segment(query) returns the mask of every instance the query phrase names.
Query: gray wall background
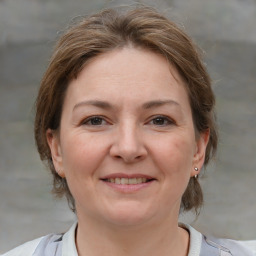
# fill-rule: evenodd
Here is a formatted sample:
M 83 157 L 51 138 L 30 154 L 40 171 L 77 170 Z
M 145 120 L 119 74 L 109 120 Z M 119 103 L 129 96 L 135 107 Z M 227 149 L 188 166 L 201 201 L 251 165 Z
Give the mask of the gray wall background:
M 119 4 L 129 4 L 133 1 L 81 0 L 0 0 L 0 253 L 28 240 L 53 232 L 64 232 L 76 218 L 69 210 L 64 199 L 60 201 L 53 198 L 50 193 L 51 179 L 46 169 L 40 161 L 34 145 L 33 134 L 33 104 L 41 78 L 46 68 L 57 32 L 65 28 L 72 18 L 103 8 Z M 140 2 L 157 6 L 160 10 L 164 10 L 177 22 L 184 25 L 185 29 L 205 51 L 205 60 L 214 82 L 214 88 L 217 98 L 217 109 L 221 140 L 217 160 L 207 170 L 202 182 L 205 193 L 205 205 L 197 221 L 192 215 L 181 216 L 181 219 L 191 222 L 200 231 L 217 236 L 239 239 L 256 239 L 256 185 L 256 38 L 256 0 L 250 0 L 172 0 L 152 1 L 146 0 Z

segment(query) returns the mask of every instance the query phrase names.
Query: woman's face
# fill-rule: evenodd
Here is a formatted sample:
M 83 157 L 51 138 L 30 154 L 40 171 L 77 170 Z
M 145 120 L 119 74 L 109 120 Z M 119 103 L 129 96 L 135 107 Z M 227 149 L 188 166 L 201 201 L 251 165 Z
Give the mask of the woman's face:
M 196 138 L 188 96 L 181 80 L 176 70 L 168 64 L 164 57 L 145 50 L 130 48 L 124 48 L 101 55 L 91 60 L 81 72 L 77 78 L 70 82 L 64 102 L 59 134 L 48 131 L 47 135 L 55 167 L 59 175 L 66 178 L 72 194 L 75 200 L 78 217 L 97 222 L 119 225 L 136 225 L 148 222 L 165 220 L 178 217 L 181 198 L 187 186 L 190 177 L 196 174 L 194 167 L 202 168 L 208 135 L 204 133 Z

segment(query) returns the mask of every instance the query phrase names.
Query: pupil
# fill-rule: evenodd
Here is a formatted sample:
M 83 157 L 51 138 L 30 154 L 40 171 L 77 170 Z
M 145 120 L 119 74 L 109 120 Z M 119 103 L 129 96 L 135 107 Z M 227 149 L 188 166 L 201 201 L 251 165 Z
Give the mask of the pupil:
M 161 125 L 165 124 L 164 123 L 164 119 L 162 118 L 157 118 L 154 120 L 154 124 Z
M 91 124 L 94 125 L 101 125 L 102 123 L 102 119 L 100 118 L 94 118 L 91 120 Z

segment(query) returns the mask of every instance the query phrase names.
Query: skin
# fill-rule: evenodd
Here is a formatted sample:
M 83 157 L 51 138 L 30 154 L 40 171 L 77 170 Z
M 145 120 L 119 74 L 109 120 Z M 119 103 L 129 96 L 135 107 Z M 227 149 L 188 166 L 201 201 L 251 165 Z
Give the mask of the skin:
M 78 222 L 76 241 L 79 255 L 188 255 L 189 236 L 188 232 L 178 226 L 178 220 L 181 198 L 191 177 L 199 173 L 194 170 L 196 166 L 200 170 L 203 164 L 209 135 L 205 133 L 196 136 L 188 96 L 183 83 L 175 68 L 171 66 L 164 57 L 145 50 L 128 47 L 103 54 L 91 60 L 81 72 L 77 78 L 70 82 L 64 102 L 60 128 L 58 132 L 47 130 L 47 136 L 55 167 L 61 177 L 65 177 L 76 203 Z M 141 188 L 136 186 L 129 191 L 128 186 L 112 186 L 102 178 L 111 175 L 118 176 L 123 175 L 150 176 L 153 180 Z

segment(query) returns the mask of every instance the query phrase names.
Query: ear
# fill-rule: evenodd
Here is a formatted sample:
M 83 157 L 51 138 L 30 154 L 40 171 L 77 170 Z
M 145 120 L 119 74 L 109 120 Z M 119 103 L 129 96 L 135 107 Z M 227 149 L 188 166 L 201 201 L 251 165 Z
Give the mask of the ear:
M 46 133 L 47 141 L 51 151 L 52 160 L 56 171 L 60 177 L 64 178 L 65 176 L 65 174 L 63 168 L 63 163 L 61 149 L 59 136 L 58 132 L 48 129 Z
M 210 130 L 208 128 L 208 130 L 202 133 L 200 133 L 196 139 L 196 146 L 195 153 L 193 159 L 193 163 L 191 173 L 191 177 L 192 177 L 199 174 L 203 166 L 205 158 L 206 149 L 209 139 L 210 134 Z M 195 170 L 195 168 L 198 168 L 198 171 Z

